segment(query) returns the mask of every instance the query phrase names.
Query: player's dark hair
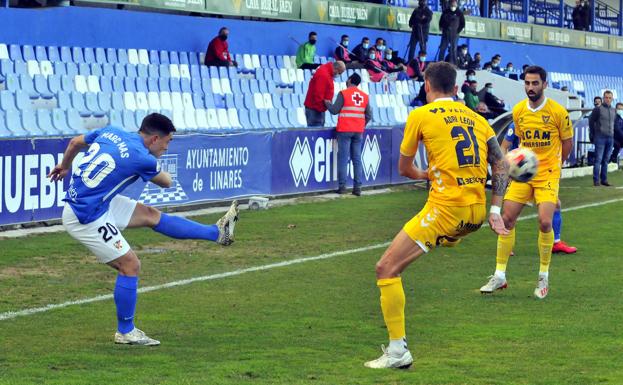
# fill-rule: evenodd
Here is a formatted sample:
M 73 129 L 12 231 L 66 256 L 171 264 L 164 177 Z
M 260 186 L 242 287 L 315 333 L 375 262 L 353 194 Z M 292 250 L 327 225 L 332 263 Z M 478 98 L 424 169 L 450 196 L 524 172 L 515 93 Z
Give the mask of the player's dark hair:
M 367 41 L 371 40 L 367 37 L 363 37 L 362 42 L 367 40 Z
M 177 131 L 176 130 L 172 122 L 169 118 L 164 115 L 157 113 L 153 113 L 146 116 L 143 120 L 140 127 L 139 132 L 141 132 L 150 135 L 166 136 L 173 132 Z
M 472 75 L 476 75 L 476 74 L 475 70 L 471 69 L 469 69 L 468 71 L 467 69 L 466 76 Z
M 623 103 L 619 102 L 618 102 L 615 107 L 615 108 L 619 108 L 617 107 L 622 106 L 623 108 Z
M 317 33 L 313 31 L 308 34 L 308 38 L 311 38 L 313 36 L 317 36 Z
M 546 70 L 539 66 L 530 66 L 525 70 L 525 74 L 538 74 L 543 82 L 547 81 L 547 74 Z
M 602 97 L 600 96 L 595 96 L 593 101 L 595 102 L 597 100 L 602 100 Z
M 603 92 L 604 96 L 607 94 L 613 95 L 613 92 L 611 90 L 607 90 Z
M 453 93 L 456 82 L 457 72 L 455 68 L 452 64 L 445 62 L 436 62 L 429 65 L 426 69 L 424 75 L 425 79 L 429 81 L 430 86 L 432 90 L 446 94 L 450 94 Z
M 227 27 L 223 27 L 219 29 L 219 35 L 223 33 L 223 32 L 228 30 L 228 29 Z
M 349 38 L 349 35 L 342 35 L 341 38 L 343 41 L 345 38 Z
M 354 73 L 347 79 L 349 79 L 351 84 L 357 86 L 361 83 L 361 78 L 359 74 L 355 73 Z

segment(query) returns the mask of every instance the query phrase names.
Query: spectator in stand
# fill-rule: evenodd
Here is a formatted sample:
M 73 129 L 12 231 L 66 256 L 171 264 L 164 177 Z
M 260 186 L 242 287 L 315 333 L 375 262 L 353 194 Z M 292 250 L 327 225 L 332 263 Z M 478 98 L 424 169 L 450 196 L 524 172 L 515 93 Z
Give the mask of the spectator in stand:
M 457 60 L 456 64 L 459 69 L 466 70 L 470 67 L 470 62 L 471 64 L 472 60 L 471 56 L 468 51 L 468 45 L 464 44 L 460 46 L 459 47 L 457 56 Z
M 219 34 L 209 43 L 204 60 L 204 64 L 207 66 L 237 66 L 237 62 L 233 61 L 230 53 L 228 49 L 228 45 L 227 41 L 229 33 L 228 28 L 224 27 L 219 30 Z
M 484 98 L 479 99 L 486 104 L 490 112 L 494 114 L 496 117 L 505 112 L 505 104 L 503 100 L 499 98 L 494 95 L 494 89 L 492 83 L 485 83 L 485 89 Z
M 620 151 L 623 146 L 623 103 L 616 103 L 616 111 L 617 115 L 615 119 L 614 128 L 614 150 L 611 157 L 610 162 L 613 163 L 618 163 L 618 158 Z
M 492 64 L 490 62 L 486 62 L 488 63 L 485 63 L 482 69 L 484 71 L 486 71 L 491 72 L 492 70 Z
M 424 82 L 424 72 L 427 66 L 427 55 L 425 51 L 420 51 L 417 58 L 412 60 L 408 63 L 407 70 L 408 77 L 412 79 L 416 79 L 419 81 Z
M 478 51 L 474 56 L 468 67 L 468 69 L 476 70 L 480 70 L 481 68 L 481 55 Z
M 324 126 L 326 109 L 325 101 L 332 101 L 334 92 L 334 78 L 345 71 L 345 64 L 340 61 L 332 62 L 321 65 L 316 71 L 310 81 L 304 104 L 305 108 L 305 113 L 308 127 L 320 127 Z
M 442 33 L 442 37 L 439 49 L 438 61 L 442 61 L 444 57 L 449 46 L 450 54 L 450 63 L 455 64 L 456 62 L 457 45 L 460 32 L 465 28 L 465 19 L 462 11 L 458 8 L 456 0 L 451 0 L 450 7 L 443 11 L 439 21 L 439 27 Z
M 380 37 L 376 39 L 375 47 L 376 51 L 375 52 L 377 57 L 376 57 L 379 62 L 383 60 L 383 56 L 386 48 L 384 39 Z
M 523 81 L 525 80 L 525 76 L 526 70 L 529 66 L 530 65 L 524 64 L 522 67 L 522 73 L 519 77 L 520 80 Z
M 476 80 L 468 80 L 469 86 L 463 93 L 466 106 L 475 111 L 476 111 L 479 103 L 480 103 L 477 88 L 478 84 Z
M 356 46 L 352 52 L 355 58 L 353 59 L 362 64 L 365 63 L 368 58 L 368 54 L 370 47 L 370 41 L 368 37 L 364 37 L 361 42 L 361 43 Z
M 489 110 L 487 106 L 484 102 L 479 102 L 475 111 L 486 119 L 489 120 L 495 119 L 496 115 L 489 111 Z
M 602 105 L 602 98 L 600 96 L 596 96 L 595 98 L 594 96 L 594 107 L 598 107 Z
M 338 145 L 338 194 L 346 194 L 346 184 L 348 161 L 352 159 L 353 167 L 353 186 L 352 195 L 361 196 L 362 174 L 362 169 L 361 154 L 363 134 L 365 127 L 372 119 L 372 112 L 369 103 L 369 96 L 357 87 L 361 82 L 361 77 L 355 73 L 350 76 L 346 82 L 346 89 L 339 92 L 333 105 L 330 101 L 325 101 L 325 105 L 331 114 L 335 115 L 339 114 L 336 130 Z
M 394 58 L 393 52 L 391 48 L 386 48 L 383 61 L 381 63 L 383 68 L 386 73 L 391 74 L 397 74 L 389 80 L 405 80 L 408 78 L 406 74 L 406 67 L 403 63 L 396 64 L 392 61 Z
M 314 70 L 320 66 L 320 64 L 315 64 L 314 59 L 316 52 L 317 32 L 310 32 L 308 36 L 308 41 L 300 45 L 297 51 L 296 58 L 296 64 L 297 68 Z
M 604 186 L 612 186 L 608 183 L 607 176 L 607 167 L 612 153 L 613 147 L 614 125 L 617 114 L 611 105 L 613 98 L 613 93 L 608 90 L 603 93 L 603 103 L 594 108 L 589 118 L 589 136 L 591 141 L 595 147 L 595 158 L 593 170 L 593 182 L 595 187 Z
M 467 93 L 470 87 L 470 82 L 476 80 L 476 73 L 475 71 L 470 69 L 466 71 L 466 78 L 463 84 L 462 83 L 461 91 L 463 94 Z
M 576 5 L 573 10 L 572 15 L 573 27 L 575 30 L 588 31 L 590 24 L 590 7 L 587 1 L 583 0 L 576 0 Z
M 500 67 L 501 57 L 499 54 L 495 54 L 497 55 L 493 56 L 490 62 L 486 62 L 484 65 L 486 68 L 488 65 L 490 66 L 492 71 L 502 72 L 502 70 Z
M 514 71 L 514 67 L 512 62 L 508 62 L 504 70 L 504 71 L 508 73 L 512 73 Z
M 415 8 L 409 20 L 409 26 L 411 29 L 411 35 L 409 43 L 408 60 L 409 61 L 413 60 L 416 51 L 416 47 L 419 42 L 420 51 L 426 51 L 429 34 L 430 24 L 433 14 L 427 4 L 427 0 L 418 0 L 418 7 Z
M 382 60 L 378 59 L 377 51 L 375 47 L 371 47 L 368 54 L 368 58 L 365 63 L 364 66 L 368 71 L 370 78 L 370 82 L 379 82 L 385 78 L 387 74 L 383 69 Z
M 342 35 L 340 44 L 336 47 L 334 55 L 335 59 L 339 60 L 344 62 L 347 69 L 363 68 L 363 66 L 358 63 L 353 61 L 353 57 L 352 53 L 348 50 L 349 42 L 349 35 Z

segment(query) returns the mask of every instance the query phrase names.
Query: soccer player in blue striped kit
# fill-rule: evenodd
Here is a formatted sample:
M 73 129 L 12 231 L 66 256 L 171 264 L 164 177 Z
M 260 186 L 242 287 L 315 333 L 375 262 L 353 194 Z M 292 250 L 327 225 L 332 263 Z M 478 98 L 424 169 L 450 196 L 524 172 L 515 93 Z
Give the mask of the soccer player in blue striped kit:
M 108 126 L 73 138 L 68 145 L 62 161 L 47 176 L 55 181 L 61 180 L 69 174 L 76 155 L 88 146 L 88 151 L 71 176 L 70 186 L 64 199 L 65 203 L 62 218 L 63 225 L 70 235 L 88 248 L 97 258 L 99 262 L 107 264 L 118 271 L 114 292 L 114 299 L 117 311 L 118 329 L 114 337 L 114 343 L 138 345 L 160 345 L 159 341 L 151 338 L 133 325 L 137 299 L 138 279 L 141 262 L 120 232 L 126 228 L 149 227 L 155 231 L 176 239 L 204 239 L 226 246 L 234 242 L 234 228 L 238 218 L 238 204 L 235 200 L 225 215 L 214 225 L 205 225 L 181 217 L 168 215 L 154 208 L 118 194 L 139 178 L 164 188 L 171 187 L 172 181 L 170 174 L 160 170 L 157 160 L 167 149 L 175 131 L 173 123 L 164 115 L 154 113 L 145 117 L 138 132 L 132 133 L 116 127 Z

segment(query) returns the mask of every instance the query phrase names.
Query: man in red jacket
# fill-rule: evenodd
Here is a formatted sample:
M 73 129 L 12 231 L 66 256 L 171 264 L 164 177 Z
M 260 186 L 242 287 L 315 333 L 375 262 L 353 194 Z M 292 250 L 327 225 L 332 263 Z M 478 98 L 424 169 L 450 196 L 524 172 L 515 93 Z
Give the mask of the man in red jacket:
M 337 61 L 333 63 L 330 62 L 319 66 L 310 81 L 304 104 L 305 108 L 305 113 L 308 127 L 320 127 L 324 126 L 325 120 L 325 112 L 328 110 L 324 102 L 333 100 L 334 88 L 334 78 L 345 71 L 345 64 L 341 61 Z
M 229 31 L 225 26 L 219 30 L 219 34 L 210 42 L 205 56 L 204 63 L 207 66 L 237 66 L 236 62 L 232 60 L 231 54 L 229 53 L 227 39 L 228 39 Z
M 361 82 L 361 76 L 355 73 L 350 76 L 346 83 L 347 88 L 338 93 L 335 104 L 325 100 L 325 104 L 331 114 L 338 115 L 338 120 L 336 129 L 338 144 L 338 182 L 339 188 L 337 192 L 340 194 L 346 194 L 346 179 L 347 169 L 349 158 L 353 162 L 353 179 L 354 181 L 352 195 L 361 196 L 362 172 L 362 167 L 361 156 L 363 136 L 364 129 L 368 122 L 372 120 L 372 113 L 370 108 L 368 95 L 357 87 Z

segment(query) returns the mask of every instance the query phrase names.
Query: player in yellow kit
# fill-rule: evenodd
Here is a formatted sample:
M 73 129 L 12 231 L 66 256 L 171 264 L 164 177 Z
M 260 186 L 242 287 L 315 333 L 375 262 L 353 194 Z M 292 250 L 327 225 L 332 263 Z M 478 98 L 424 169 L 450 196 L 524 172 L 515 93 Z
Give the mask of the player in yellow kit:
M 390 339 L 389 346 L 378 359 L 364 363 L 369 368 L 408 368 L 414 360 L 407 347 L 404 315 L 405 297 L 400 275 L 406 267 L 424 253 L 440 245 L 453 246 L 464 236 L 479 229 L 486 218 L 486 202 L 485 187 L 488 163 L 492 168 L 492 204 L 489 220 L 490 227 L 498 234 L 508 234 L 500 214 L 500 208 L 507 183 L 508 165 L 502 153 L 494 132 L 485 119 L 463 105 L 452 100 L 457 91 L 455 69 L 450 63 L 440 62 L 429 65 L 425 72 L 425 87 L 428 104 L 410 113 L 406 124 L 398 167 L 401 175 L 414 179 L 429 179 L 432 184 L 427 202 L 422 210 L 404 226 L 394 239 L 376 266 L 377 285 L 381 293 L 381 308 Z M 413 161 L 420 143 L 424 144 L 428 157 L 429 168 L 427 171 L 416 168 Z
M 539 163 L 537 175 L 529 183 L 512 182 L 504 198 L 503 217 L 505 225 L 511 232 L 507 235 L 499 235 L 497 245 L 496 270 L 487 283 L 480 289 L 481 293 L 490 293 L 507 287 L 506 270 L 509 257 L 515 243 L 515 223 L 525 204 L 534 199 L 538 209 L 539 232 L 538 239 L 538 246 L 540 258 L 540 266 L 538 279 L 534 294 L 539 299 L 545 298 L 549 292 L 548 273 L 554 240 L 554 234 L 552 228 L 552 219 L 558 200 L 559 182 L 562 164 L 568 156 L 572 148 L 573 128 L 566 109 L 554 101 L 545 97 L 544 91 L 547 86 L 547 73 L 543 68 L 536 66 L 526 68 L 524 86 L 528 98 L 517 104 L 513 110 L 515 133 L 520 138 L 520 147 L 529 148 L 536 153 Z

